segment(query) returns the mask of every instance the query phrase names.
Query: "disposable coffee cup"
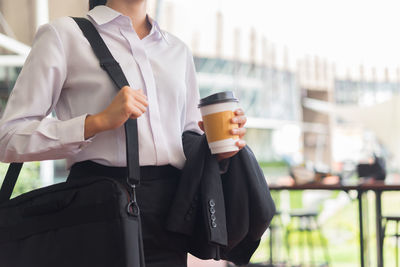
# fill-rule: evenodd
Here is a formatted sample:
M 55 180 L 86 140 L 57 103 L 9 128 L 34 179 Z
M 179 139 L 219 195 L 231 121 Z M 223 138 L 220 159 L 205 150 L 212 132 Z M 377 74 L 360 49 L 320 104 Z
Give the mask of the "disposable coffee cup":
M 206 136 L 211 153 L 215 154 L 235 151 L 239 150 L 235 143 L 239 140 L 239 135 L 233 135 L 230 133 L 231 129 L 238 128 L 238 124 L 232 124 L 231 119 L 235 116 L 234 112 L 238 107 L 238 101 L 233 92 L 229 91 L 217 93 L 204 98 L 200 100 L 199 108 L 203 119 L 203 123 Z

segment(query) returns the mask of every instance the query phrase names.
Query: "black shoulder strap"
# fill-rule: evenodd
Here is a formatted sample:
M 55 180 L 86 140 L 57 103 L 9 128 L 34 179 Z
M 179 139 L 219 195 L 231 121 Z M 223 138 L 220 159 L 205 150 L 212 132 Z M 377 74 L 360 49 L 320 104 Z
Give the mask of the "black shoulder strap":
M 100 66 L 106 71 L 117 87 L 118 90 L 125 86 L 130 86 L 118 62 L 115 60 L 104 41 L 93 24 L 85 18 L 73 18 L 78 25 L 89 42 L 95 54 L 100 62 Z M 127 164 L 128 174 L 128 178 L 131 184 L 139 184 L 140 180 L 139 153 L 138 150 L 139 145 L 138 142 L 138 136 L 137 119 L 129 119 L 125 124 Z
M 130 86 L 118 62 L 114 58 L 109 50 L 107 46 L 95 27 L 88 19 L 84 18 L 78 18 L 74 17 L 75 22 L 76 22 L 89 42 L 97 58 L 99 59 L 100 65 L 108 74 L 116 86 L 117 86 L 118 90 L 125 86 Z
M 4 180 L 2 186 L 0 190 L 0 204 L 10 199 L 11 196 L 16 183 L 21 169 L 23 164 L 24 163 L 11 163 L 9 167 Z
M 100 62 L 100 66 L 106 71 L 118 89 L 120 89 L 125 86 L 130 86 L 118 62 L 114 58 L 103 40 L 97 30 L 91 22 L 84 18 L 73 18 L 78 25 L 89 42 L 95 54 L 98 58 Z M 130 184 L 139 184 L 140 180 L 139 154 L 138 149 L 138 136 L 137 119 L 129 119 L 125 124 L 127 164 L 128 170 L 127 177 Z M 23 163 L 11 163 L 9 167 L 0 191 L 0 204 L 10 199 L 13 190 L 17 181 Z

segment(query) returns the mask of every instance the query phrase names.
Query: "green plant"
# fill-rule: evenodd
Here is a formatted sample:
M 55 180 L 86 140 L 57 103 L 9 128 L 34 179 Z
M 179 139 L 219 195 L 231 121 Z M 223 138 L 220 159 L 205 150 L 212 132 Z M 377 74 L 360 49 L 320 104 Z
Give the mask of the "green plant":
M 269 162 L 264 161 L 260 161 L 259 164 L 261 168 L 287 168 L 288 166 L 288 164 L 284 161 L 267 161 Z

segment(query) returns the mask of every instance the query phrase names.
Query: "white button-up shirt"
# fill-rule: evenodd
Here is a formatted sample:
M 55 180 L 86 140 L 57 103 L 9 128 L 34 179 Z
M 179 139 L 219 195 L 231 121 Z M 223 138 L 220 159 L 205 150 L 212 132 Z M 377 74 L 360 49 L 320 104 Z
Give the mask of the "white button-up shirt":
M 31 51 L 12 91 L 0 122 L 0 161 L 7 162 L 33 161 L 66 158 L 68 167 L 77 161 L 90 160 L 109 166 L 126 166 L 126 158 L 125 135 L 123 127 L 113 130 L 102 132 L 88 140 L 84 140 L 84 125 L 87 114 L 95 114 L 104 110 L 111 103 L 118 90 L 101 67 L 88 42 L 75 22 L 70 17 L 64 17 L 43 26 L 38 30 Z M 106 6 L 99 6 L 88 12 L 88 18 L 94 23 L 114 57 L 120 64 L 132 89 L 143 89 L 148 98 L 149 105 L 147 110 L 138 120 L 140 166 L 170 164 L 181 169 L 185 161 L 182 144 L 181 136 L 184 130 L 192 130 L 202 133 L 197 124 L 201 117 L 198 109 L 199 95 L 193 58 L 187 46 L 175 36 L 161 30 L 155 21 L 151 20 L 152 28 L 150 34 L 141 40 L 134 30 L 130 18 Z M 54 109 L 56 118 L 48 116 Z

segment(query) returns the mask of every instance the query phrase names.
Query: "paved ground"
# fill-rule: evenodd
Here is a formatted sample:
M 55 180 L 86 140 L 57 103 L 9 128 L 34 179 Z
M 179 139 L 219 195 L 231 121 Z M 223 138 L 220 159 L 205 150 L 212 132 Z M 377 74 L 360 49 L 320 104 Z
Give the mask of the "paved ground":
M 189 254 L 188 261 L 188 267 L 225 267 L 227 266 L 226 262 L 220 261 L 216 261 L 210 260 L 208 261 L 200 260 L 190 255 Z

